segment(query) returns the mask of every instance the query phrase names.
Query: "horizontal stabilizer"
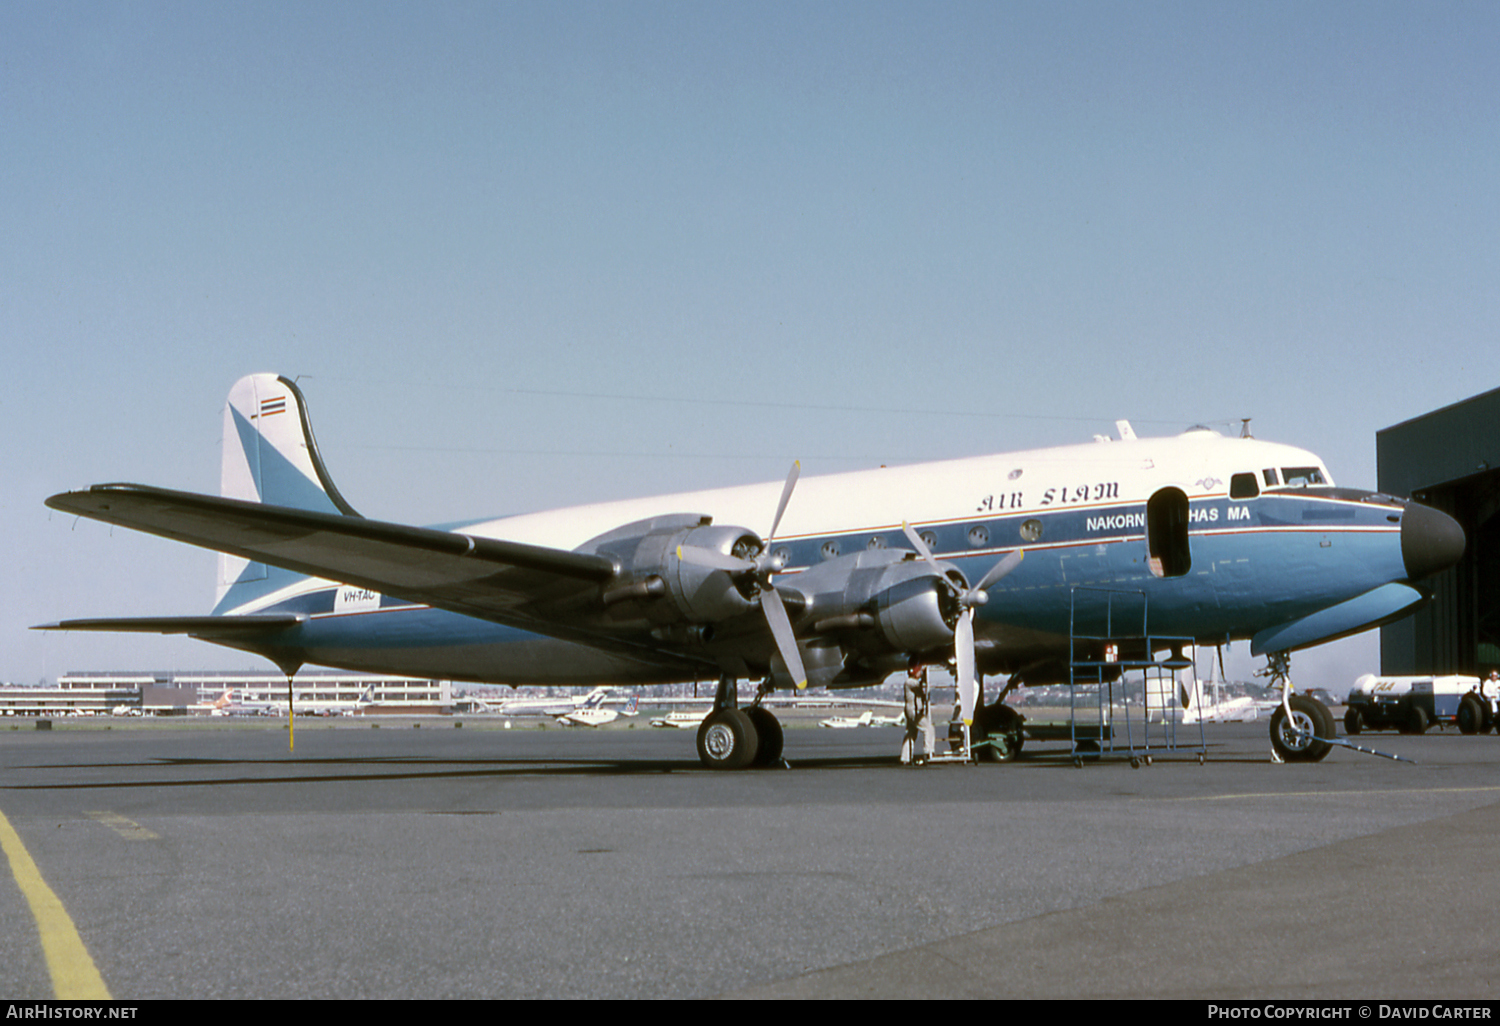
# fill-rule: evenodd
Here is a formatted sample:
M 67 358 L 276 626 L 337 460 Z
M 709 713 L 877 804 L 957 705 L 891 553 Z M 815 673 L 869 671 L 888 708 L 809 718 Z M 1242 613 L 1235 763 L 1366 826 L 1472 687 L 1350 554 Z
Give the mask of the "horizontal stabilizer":
M 1258 656 L 1266 652 L 1289 651 L 1337 639 L 1379 626 L 1406 615 L 1426 600 L 1426 596 L 1415 588 L 1401 583 L 1388 583 L 1354 598 L 1293 621 L 1264 630 L 1254 636 L 1251 647 L 1252 655 Z
M 196 616 L 75 619 L 34 626 L 33 630 L 58 630 L 171 634 L 186 634 L 203 637 L 219 637 L 251 635 L 293 626 L 305 620 L 305 615 L 288 613 L 233 616 Z

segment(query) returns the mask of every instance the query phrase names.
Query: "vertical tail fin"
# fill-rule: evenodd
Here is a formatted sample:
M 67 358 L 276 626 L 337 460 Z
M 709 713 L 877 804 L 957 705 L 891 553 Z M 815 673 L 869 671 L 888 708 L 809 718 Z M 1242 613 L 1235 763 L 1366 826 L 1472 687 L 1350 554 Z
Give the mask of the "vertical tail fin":
M 221 496 L 317 512 L 359 516 L 337 490 L 320 457 L 302 394 L 292 380 L 272 374 L 253 374 L 240 379 L 231 389 L 224 408 L 222 446 Z M 227 613 L 300 577 L 295 574 L 222 553 L 214 613 Z
M 320 457 L 301 392 L 291 380 L 271 374 L 254 374 L 241 379 L 232 387 L 225 406 L 221 481 L 222 496 L 319 512 L 359 515 L 339 494 Z

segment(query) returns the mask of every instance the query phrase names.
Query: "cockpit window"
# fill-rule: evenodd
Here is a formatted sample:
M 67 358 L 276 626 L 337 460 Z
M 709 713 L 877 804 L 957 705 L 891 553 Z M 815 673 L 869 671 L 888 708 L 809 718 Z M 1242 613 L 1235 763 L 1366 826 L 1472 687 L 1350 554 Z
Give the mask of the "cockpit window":
M 1286 485 L 1290 487 L 1300 487 L 1321 486 L 1327 483 L 1320 469 L 1316 467 L 1293 467 L 1289 468 L 1282 468 L 1282 474 Z
M 1277 470 L 1273 468 L 1267 468 L 1263 470 L 1264 483 L 1268 487 L 1275 487 L 1279 485 L 1279 478 Z

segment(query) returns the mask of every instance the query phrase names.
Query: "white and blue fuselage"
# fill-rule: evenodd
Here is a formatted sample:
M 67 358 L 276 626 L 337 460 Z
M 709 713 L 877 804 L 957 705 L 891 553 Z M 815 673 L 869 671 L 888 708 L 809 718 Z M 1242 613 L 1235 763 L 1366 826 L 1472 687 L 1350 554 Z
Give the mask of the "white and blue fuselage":
M 990 591 L 974 622 L 981 669 L 1011 673 L 1064 652 L 1081 601 L 1106 590 L 1142 596 L 1151 632 L 1214 641 L 1259 637 L 1400 582 L 1403 589 L 1431 571 L 1412 533 L 1423 531 L 1405 500 L 1335 487 L 1321 459 L 1304 449 L 1196 429 L 1176 437 L 1116 441 L 804 478 L 772 543 L 782 569 L 775 583 L 795 587 L 798 575 L 823 563 L 871 549 L 908 549 L 903 520 L 921 532 L 934 554 L 975 582 L 1002 554 L 1023 548 L 1027 558 Z M 215 614 L 296 613 L 305 620 L 275 637 L 274 646 L 304 662 L 427 676 L 522 684 L 661 682 L 694 675 L 519 627 L 481 620 L 362 588 L 299 575 L 275 574 L 228 589 Z M 626 523 L 669 514 L 704 514 L 718 524 L 765 525 L 775 508 L 780 482 L 605 503 L 465 524 L 454 529 L 465 535 L 571 550 Z M 1373 601 L 1373 623 L 1421 596 L 1404 593 Z M 1344 617 L 1327 634 L 1334 637 L 1357 626 Z M 250 648 L 277 659 L 264 638 Z M 1165 513 L 1149 505 L 1162 495 L 1171 500 Z

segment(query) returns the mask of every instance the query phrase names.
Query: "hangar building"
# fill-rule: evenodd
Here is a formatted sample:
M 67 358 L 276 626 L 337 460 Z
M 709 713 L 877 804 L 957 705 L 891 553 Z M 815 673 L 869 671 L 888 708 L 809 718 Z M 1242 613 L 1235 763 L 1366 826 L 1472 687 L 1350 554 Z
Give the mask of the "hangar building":
M 1409 496 L 1455 517 L 1468 538 L 1465 554 L 1457 566 L 1432 580 L 1434 601 L 1409 618 L 1381 628 L 1381 670 L 1384 675 L 1455 673 L 1484 675 L 1500 666 L 1500 516 L 1500 402 L 1500 389 L 1496 389 L 1377 432 L 1377 474 L 1379 491 L 1398 496 Z

